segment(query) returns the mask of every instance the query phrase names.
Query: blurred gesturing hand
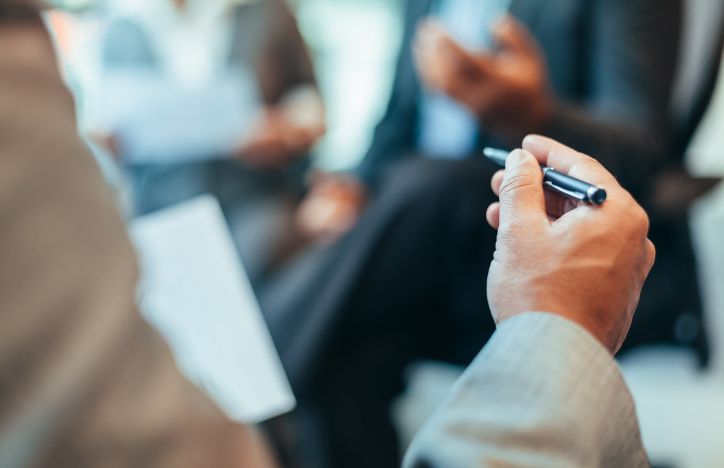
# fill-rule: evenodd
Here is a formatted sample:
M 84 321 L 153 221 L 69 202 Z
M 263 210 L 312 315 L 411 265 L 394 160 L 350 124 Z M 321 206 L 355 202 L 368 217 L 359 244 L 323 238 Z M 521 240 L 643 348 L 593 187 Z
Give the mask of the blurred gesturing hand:
M 362 184 L 349 176 L 319 173 L 313 177 L 310 190 L 298 209 L 296 219 L 299 230 L 309 239 L 329 243 L 333 242 L 355 226 L 366 202 L 366 191 Z
M 635 201 L 597 161 L 551 140 L 542 137 L 530 136 L 524 140 L 523 149 L 512 153 L 508 159 L 506 169 L 497 173 L 492 180 L 493 191 L 500 196 L 500 202 L 490 206 L 487 213 L 488 222 L 499 231 L 496 250 L 488 278 L 488 297 L 496 324 L 522 312 L 548 312 L 562 316 L 584 327 L 614 354 L 619 350 L 628 332 L 643 284 L 654 262 L 655 248 L 647 237 L 649 224 L 646 213 Z M 608 199 L 600 208 L 576 203 L 552 193 L 544 192 L 539 164 L 547 165 L 576 177 L 604 187 L 608 192 Z
M 508 16 L 496 25 L 492 33 L 499 50 L 489 53 L 468 51 L 455 42 L 442 27 L 431 21 L 423 22 L 418 29 L 414 47 L 414 53 L 418 70 L 423 83 L 429 88 L 443 93 L 470 109 L 487 129 L 500 137 L 518 142 L 527 133 L 541 131 L 550 117 L 552 105 L 552 94 L 549 90 L 547 70 L 544 57 L 537 43 L 524 26 Z
M 291 91 L 279 104 L 263 108 L 249 132 L 248 136 L 240 143 L 236 150 L 236 157 L 248 164 L 263 169 L 282 169 L 299 158 L 306 155 L 324 134 L 326 130 L 324 105 L 320 96 L 316 90 L 307 86 Z

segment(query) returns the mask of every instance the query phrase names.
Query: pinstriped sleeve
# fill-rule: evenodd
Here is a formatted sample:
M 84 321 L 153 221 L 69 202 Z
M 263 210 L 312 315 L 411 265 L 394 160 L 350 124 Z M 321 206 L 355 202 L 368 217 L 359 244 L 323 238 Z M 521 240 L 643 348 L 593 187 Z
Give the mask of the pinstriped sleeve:
M 457 383 L 448 398 L 416 438 L 405 459 L 405 468 L 438 467 L 450 468 L 498 466 L 515 467 L 635 467 L 648 466 L 647 457 L 643 448 L 633 400 L 616 364 L 609 352 L 587 331 L 567 320 L 551 314 L 527 313 L 508 320 L 501 325 L 489 343 Z

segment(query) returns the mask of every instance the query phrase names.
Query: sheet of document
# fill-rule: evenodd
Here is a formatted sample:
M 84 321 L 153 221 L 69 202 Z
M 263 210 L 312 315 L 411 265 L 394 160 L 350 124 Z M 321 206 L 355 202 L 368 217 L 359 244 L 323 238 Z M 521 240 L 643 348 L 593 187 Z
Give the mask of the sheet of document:
M 124 161 L 131 163 L 172 163 L 224 158 L 228 158 L 247 136 L 250 128 L 260 109 L 260 99 L 255 77 L 244 69 L 238 68 L 202 87 L 188 89 L 166 78 L 163 74 L 151 71 L 116 71 L 108 74 L 103 83 L 102 126 L 118 139 Z
M 132 225 L 132 235 L 141 259 L 143 277 L 140 290 L 141 308 L 148 321 L 156 327 L 169 344 L 179 367 L 186 376 L 207 392 L 232 419 L 246 423 L 256 423 L 290 411 L 296 403 L 248 278 L 241 264 L 226 223 L 216 199 L 205 196 L 160 212 L 139 219 Z

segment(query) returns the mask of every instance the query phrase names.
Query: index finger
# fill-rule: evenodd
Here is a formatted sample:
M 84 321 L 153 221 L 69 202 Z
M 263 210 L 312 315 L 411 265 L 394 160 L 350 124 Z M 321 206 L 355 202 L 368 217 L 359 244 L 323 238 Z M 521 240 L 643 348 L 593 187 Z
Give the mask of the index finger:
M 603 185 L 612 189 L 622 189 L 613 175 L 602 166 L 598 161 L 591 157 L 575 150 L 552 139 L 536 135 L 528 135 L 523 142 L 523 148 L 532 153 L 542 165 L 551 167 L 558 171 L 583 180 L 595 185 Z

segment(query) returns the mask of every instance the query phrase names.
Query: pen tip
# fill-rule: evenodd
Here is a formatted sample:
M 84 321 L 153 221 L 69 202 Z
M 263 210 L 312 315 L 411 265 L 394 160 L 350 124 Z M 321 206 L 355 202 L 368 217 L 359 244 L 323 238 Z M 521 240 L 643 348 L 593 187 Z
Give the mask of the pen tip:
M 504 150 L 493 148 L 488 147 L 483 149 L 483 153 L 486 157 L 494 162 L 500 166 L 504 167 L 509 154 L 509 152 Z

